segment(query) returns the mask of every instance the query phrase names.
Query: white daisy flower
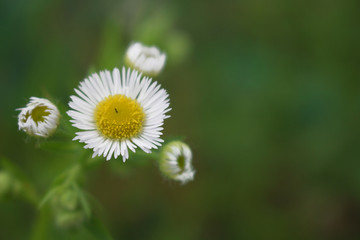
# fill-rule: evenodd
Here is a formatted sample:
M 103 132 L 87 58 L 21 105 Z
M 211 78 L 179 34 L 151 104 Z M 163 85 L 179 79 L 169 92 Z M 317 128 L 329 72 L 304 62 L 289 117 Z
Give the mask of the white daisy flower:
M 31 97 L 29 102 L 25 108 L 16 109 L 21 111 L 18 117 L 18 122 L 19 130 L 21 129 L 30 135 L 38 137 L 44 137 L 44 138 L 48 137 L 54 133 L 59 123 L 60 113 L 56 106 L 48 100 L 43 98 Z
M 74 139 L 86 143 L 85 148 L 94 149 L 93 157 L 103 155 L 109 161 L 113 156 L 116 158 L 121 155 L 124 162 L 129 156 L 128 149 L 134 152 L 138 146 L 145 152 L 149 154 L 151 149 L 156 149 L 164 141 L 160 138 L 164 119 L 169 118 L 166 114 L 170 110 L 169 105 L 168 93 L 156 82 L 152 82 L 150 78 L 144 77 L 137 71 L 123 68 L 121 72 L 116 67 L 111 74 L 109 71 L 102 71 L 99 75 L 95 73 L 80 83 L 79 88 L 74 90 L 78 96 L 72 96 L 69 105 L 72 109 L 67 112 L 72 119 L 73 125 L 83 131 L 77 132 Z
M 134 43 L 127 49 L 125 61 L 130 67 L 134 68 L 143 73 L 150 76 L 154 76 L 158 75 L 163 68 L 165 64 L 166 56 L 165 54 L 160 52 L 160 51 L 157 47 L 153 46 L 150 47 L 142 45 L 141 43 Z
M 161 155 L 160 163 L 159 164 L 160 170 L 163 174 L 171 179 L 179 181 L 183 183 L 183 184 L 191 180 L 193 180 L 195 172 L 192 166 L 192 153 L 190 147 L 186 144 L 182 142 L 178 141 L 173 141 L 166 145 L 163 149 Z

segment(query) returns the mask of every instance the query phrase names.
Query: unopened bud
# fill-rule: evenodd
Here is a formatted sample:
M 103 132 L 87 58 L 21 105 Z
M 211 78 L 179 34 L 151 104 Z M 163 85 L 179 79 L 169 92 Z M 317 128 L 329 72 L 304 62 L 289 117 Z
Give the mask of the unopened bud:
M 130 45 L 126 53 L 125 59 L 125 63 L 130 67 L 135 69 L 149 76 L 155 76 L 159 74 L 163 68 L 165 64 L 166 59 L 166 55 L 160 51 L 157 47 L 153 46 L 150 47 L 142 45 L 141 43 L 134 43 Z
M 174 141 L 164 146 L 164 147 L 161 153 L 161 157 L 159 165 L 160 170 L 163 174 L 169 178 L 174 180 L 179 181 L 183 184 L 191 180 L 193 180 L 195 172 L 192 166 L 192 153 L 190 147 L 184 143 L 179 141 Z
M 43 98 L 31 97 L 29 102 L 25 108 L 17 109 L 21 111 L 18 117 L 18 123 L 19 129 L 23 131 L 32 136 L 46 138 L 53 134 L 58 126 L 59 122 L 60 115 L 59 111 L 55 105 L 48 100 Z

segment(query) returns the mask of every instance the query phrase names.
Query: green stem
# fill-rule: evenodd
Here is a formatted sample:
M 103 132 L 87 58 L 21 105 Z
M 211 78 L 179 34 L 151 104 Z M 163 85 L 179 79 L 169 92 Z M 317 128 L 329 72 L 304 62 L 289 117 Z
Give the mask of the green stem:
M 68 172 L 68 175 L 65 181 L 64 182 L 64 186 L 66 186 L 66 187 L 70 185 L 74 182 L 75 182 L 78 177 L 78 176 L 82 169 L 82 167 L 80 163 L 75 164 Z

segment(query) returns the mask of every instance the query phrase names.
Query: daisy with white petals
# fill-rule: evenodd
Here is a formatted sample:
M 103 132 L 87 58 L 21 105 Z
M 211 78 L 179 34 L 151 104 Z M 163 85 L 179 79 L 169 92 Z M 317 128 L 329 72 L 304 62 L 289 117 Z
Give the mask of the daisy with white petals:
M 19 130 L 23 130 L 28 134 L 32 136 L 41 137 L 45 138 L 49 136 L 54 133 L 59 123 L 60 113 L 56 106 L 48 100 L 43 98 L 31 97 L 29 103 L 24 108 L 16 109 L 21 111 L 18 117 L 18 122 Z
M 190 147 L 184 143 L 179 141 L 173 141 L 168 144 L 163 148 L 159 164 L 160 170 L 163 174 L 171 179 L 179 181 L 183 184 L 191 180 L 193 180 L 195 173 L 192 166 L 192 153 Z
M 128 49 L 126 53 L 125 61 L 129 66 L 138 70 L 142 72 L 147 75 L 154 76 L 158 75 L 163 68 L 165 64 L 166 56 L 165 54 L 160 52 L 160 51 L 157 47 L 153 46 L 150 47 L 142 45 L 141 43 L 133 43 Z
M 113 156 L 116 158 L 121 155 L 124 162 L 129 156 L 128 148 L 134 152 L 137 147 L 141 148 L 145 153 L 150 153 L 152 149 L 156 149 L 164 141 L 160 138 L 164 119 L 170 117 L 165 114 L 170 111 L 168 93 L 156 82 L 152 82 L 150 78 L 144 77 L 137 71 L 123 68 L 121 72 L 116 68 L 111 72 L 107 71 L 103 71 L 99 74 L 95 73 L 80 83 L 78 89 L 75 89 L 77 96 L 72 96 L 69 105 L 72 109 L 67 112 L 72 119 L 73 125 L 81 130 L 74 139 L 86 143 L 85 148 L 93 149 L 93 156 L 104 156 L 109 161 Z

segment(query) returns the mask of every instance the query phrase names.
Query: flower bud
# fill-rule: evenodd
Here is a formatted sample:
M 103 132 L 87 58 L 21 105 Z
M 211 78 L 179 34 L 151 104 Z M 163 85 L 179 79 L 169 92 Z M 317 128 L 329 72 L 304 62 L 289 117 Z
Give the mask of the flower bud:
M 64 208 L 62 209 L 72 211 L 76 209 L 79 203 L 79 200 L 76 191 L 75 191 L 71 189 L 68 189 L 62 193 L 59 197 L 59 207 Z
M 52 200 L 52 205 L 55 219 L 55 223 L 61 228 L 72 228 L 80 226 L 86 219 L 87 215 L 83 205 L 80 200 L 82 192 L 76 190 L 72 187 L 68 187 L 68 188 L 60 190 L 53 196 Z
M 59 123 L 60 113 L 56 106 L 48 100 L 43 98 L 31 97 L 29 102 L 25 108 L 17 109 L 21 111 L 18 117 L 18 122 L 19 130 L 22 130 L 31 136 L 47 138 L 54 133 Z
M 150 47 L 142 45 L 141 43 L 133 43 L 128 49 L 126 53 L 125 60 L 126 65 L 139 71 L 149 76 L 155 76 L 159 74 L 163 68 L 165 64 L 166 59 L 166 55 L 160 51 L 157 47 L 153 46 Z
M 57 212 L 55 219 L 55 224 L 61 228 L 65 228 L 67 229 L 69 228 L 73 228 L 79 226 L 83 223 L 85 219 L 85 213 L 79 210 L 77 211 L 61 211 Z
M 184 184 L 189 181 L 193 180 L 195 172 L 192 166 L 192 153 L 190 147 L 184 143 L 179 141 L 174 141 L 167 144 L 162 150 L 161 155 L 159 166 L 161 172 L 167 177 L 174 180 L 179 181 Z

